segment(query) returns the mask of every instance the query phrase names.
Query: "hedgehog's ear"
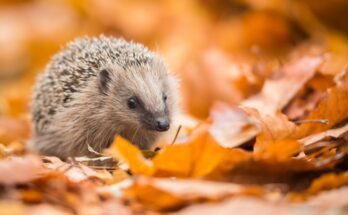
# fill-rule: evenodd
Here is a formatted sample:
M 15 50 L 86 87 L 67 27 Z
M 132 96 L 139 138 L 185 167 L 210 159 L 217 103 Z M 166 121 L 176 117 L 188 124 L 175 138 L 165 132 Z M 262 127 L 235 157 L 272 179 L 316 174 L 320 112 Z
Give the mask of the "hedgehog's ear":
M 106 69 L 104 69 L 100 71 L 99 78 L 99 87 L 100 91 L 104 94 L 106 94 L 108 89 L 108 84 L 111 80 L 110 72 Z

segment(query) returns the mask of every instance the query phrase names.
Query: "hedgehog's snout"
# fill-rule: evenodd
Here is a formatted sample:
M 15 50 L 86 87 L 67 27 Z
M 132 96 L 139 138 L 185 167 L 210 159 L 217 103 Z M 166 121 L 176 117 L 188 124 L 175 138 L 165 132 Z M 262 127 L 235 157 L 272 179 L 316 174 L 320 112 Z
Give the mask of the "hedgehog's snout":
M 150 130 L 161 132 L 165 132 L 165 131 L 169 130 L 170 126 L 170 121 L 168 117 L 166 116 L 159 116 L 157 117 L 153 117 L 143 118 L 142 123 L 144 126 L 146 128 Z
M 155 122 L 155 126 L 154 126 L 156 130 L 162 132 L 167 131 L 170 127 L 170 123 L 168 118 L 164 117 L 160 117 L 156 119 Z

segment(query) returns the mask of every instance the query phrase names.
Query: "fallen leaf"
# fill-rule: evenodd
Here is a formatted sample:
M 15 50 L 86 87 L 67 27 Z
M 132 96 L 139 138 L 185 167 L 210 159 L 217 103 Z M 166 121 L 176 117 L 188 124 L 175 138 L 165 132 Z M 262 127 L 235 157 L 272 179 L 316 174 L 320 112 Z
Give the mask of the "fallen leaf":
M 317 207 L 333 208 L 342 209 L 343 213 L 347 211 L 348 199 L 343 197 L 345 197 L 348 191 L 348 187 L 346 186 L 344 187 L 338 188 L 321 192 L 316 195 L 311 197 L 306 204 L 312 206 L 319 208 Z
M 311 198 L 312 198 L 311 202 L 318 202 L 319 200 L 320 199 L 315 200 L 316 198 L 315 196 L 319 194 L 324 193 L 331 190 L 333 195 L 335 196 L 335 190 L 336 190 L 342 187 L 346 189 L 345 187 L 348 183 L 348 172 L 344 172 L 340 173 L 328 173 L 324 174 L 312 181 L 310 185 L 307 189 L 300 193 L 299 192 L 291 193 L 288 198 L 292 201 L 301 202 L 303 202 Z M 344 203 L 348 205 L 348 202 Z
M 186 177 L 202 177 L 207 175 L 220 166 L 226 165 L 227 164 L 232 166 L 234 164 L 251 158 L 250 154 L 239 149 L 226 149 L 220 146 L 208 132 L 209 126 L 207 124 L 202 125 L 192 134 L 187 142 L 181 144 L 167 145 L 151 160 L 146 160 L 139 149 L 135 146 L 122 139 L 116 139 L 115 143 L 116 153 L 120 159 L 127 163 L 134 174 L 145 175 Z
M 52 204 L 44 203 L 45 204 L 33 205 L 25 208 L 27 212 L 30 211 L 30 214 L 36 215 L 42 214 L 59 215 L 67 215 L 71 214 L 70 211 L 65 209 L 61 207 L 53 206 Z
M 132 204 L 140 203 L 141 205 L 138 206 L 137 209 L 142 209 L 142 210 L 146 209 L 156 211 L 162 211 L 177 210 L 183 207 L 189 203 L 182 198 L 174 195 L 151 186 L 152 185 L 144 185 L 136 183 L 132 188 L 125 191 L 125 197 L 126 195 L 128 200 Z
M 319 68 L 323 61 L 323 58 L 320 56 L 304 56 L 300 58 L 292 60 L 291 62 L 286 64 L 275 74 L 273 78 L 269 79 L 265 82 L 263 87 L 260 93 L 242 102 L 242 106 L 256 109 L 263 114 L 274 115 L 277 111 L 282 110 L 304 85 L 308 81 L 313 77 L 315 73 Z
M 248 108 L 244 109 L 257 120 L 261 128 L 261 132 L 256 136 L 256 141 L 254 147 L 254 153 L 259 156 L 263 157 L 274 158 L 284 158 L 289 157 L 299 150 L 300 144 L 296 142 L 297 135 L 298 137 L 296 125 L 288 120 L 286 116 L 278 112 L 271 116 L 260 113 L 256 110 Z
M 338 211 L 339 214 L 346 214 L 346 207 L 347 203 L 346 198 L 342 198 L 340 205 L 330 204 L 325 204 L 324 198 L 316 203 L 313 200 L 313 204 L 291 204 L 284 202 L 273 202 L 262 199 L 260 199 L 249 197 L 239 197 L 237 198 L 232 198 L 228 200 L 222 202 L 206 204 L 200 204 L 192 205 L 184 209 L 172 214 L 179 215 L 194 215 L 198 214 L 202 215 L 219 214 L 237 214 L 244 215 L 255 214 L 256 210 L 258 215 L 283 214 L 300 214 L 304 215 L 323 214 L 327 214 L 333 211 Z M 330 199 L 332 203 L 334 203 L 334 199 L 337 195 L 334 198 Z M 343 192 L 339 193 L 342 194 Z
M 337 139 L 342 137 L 342 138 L 346 139 L 345 136 L 348 132 L 348 124 L 345 125 L 341 127 L 327 130 L 320 133 L 314 134 L 301 139 L 300 142 L 306 146 L 308 146 L 312 144 L 320 141 L 325 139 L 332 138 Z
M 71 181 L 76 182 L 80 182 L 86 180 L 90 178 L 97 178 L 101 179 L 106 182 L 112 180 L 112 176 L 108 171 L 104 169 L 98 170 L 94 170 L 82 164 L 76 163 L 69 163 L 71 164 L 62 161 L 56 157 L 49 157 L 45 156 L 44 158 L 45 164 L 45 166 L 49 169 L 56 171 L 61 172 L 71 180 Z
M 276 160 L 286 160 L 294 156 L 300 152 L 301 152 L 302 146 L 299 142 L 295 140 L 285 139 L 283 140 L 279 140 L 269 144 L 266 148 L 261 151 L 257 152 L 256 156 L 260 156 L 264 158 L 270 158 Z
M 130 169 L 131 169 L 134 174 L 139 174 L 152 175 L 154 170 L 153 169 L 153 165 L 150 161 L 143 157 L 143 155 L 141 151 L 135 146 L 130 143 L 125 139 L 119 136 L 117 136 L 109 149 L 111 149 L 107 152 L 112 155 L 114 157 L 123 161 L 128 164 Z
M 208 125 L 201 125 L 191 136 L 189 140 L 186 143 L 173 145 L 164 147 L 153 160 L 156 176 L 166 176 L 189 177 L 199 178 L 208 175 L 215 170 L 224 165 L 228 165 L 233 166 L 234 163 L 242 162 L 246 160 L 250 159 L 250 154 L 239 149 L 226 149 L 220 146 L 208 131 L 209 127 Z
M 0 161 L 0 170 L 1 174 L 0 179 L 0 184 L 11 185 L 19 184 L 29 182 L 42 176 L 49 172 L 44 168 L 40 158 L 36 156 L 30 155 L 26 155 L 21 157 L 14 156 L 8 157 Z
M 348 203 L 347 192 L 348 137 L 347 133 L 348 107 L 348 73 L 346 65 L 348 61 L 346 9 L 346 0 L 306 0 L 302 1 L 250 0 L 232 1 L 228 0 L 166 1 L 89 0 L 85 1 L 72 0 L 54 1 L 0 0 L 0 214 L 160 214 L 164 213 L 207 214 L 347 214 Z M 30 133 L 30 101 L 33 83 L 38 72 L 42 71 L 53 53 L 68 40 L 80 35 L 97 35 L 101 33 L 142 43 L 151 50 L 159 52 L 172 71 L 181 81 L 181 94 L 184 110 L 196 117 L 200 117 L 200 121 L 184 113 L 182 119 L 173 114 L 171 128 L 180 134 L 166 132 L 159 141 L 160 150 L 141 150 L 118 136 L 108 151 L 111 156 L 95 153 L 95 149 L 86 146 L 96 157 L 76 157 L 64 162 L 55 157 L 42 158 L 25 149 Z M 245 106 L 257 108 L 251 112 Z M 212 109 L 216 102 L 222 102 Z
M 185 179 L 165 179 L 141 177 L 135 178 L 134 184 L 125 190 L 125 198 L 133 204 L 138 203 L 147 209 L 158 211 L 176 210 L 189 204 L 216 201 L 220 201 L 236 195 L 248 195 L 259 196 L 263 194 L 263 190 L 258 187 L 247 187 L 235 184 L 214 182 Z
M 217 103 L 210 112 L 211 126 L 209 131 L 219 144 L 224 147 L 229 148 L 236 147 L 250 140 L 256 136 L 260 132 L 260 128 L 255 119 L 251 117 L 242 109 L 238 107 L 233 106 L 229 106 L 223 103 Z
M 307 123 L 300 125 L 299 130 L 302 137 L 308 136 L 308 135 L 321 132 L 326 130 L 332 127 L 338 123 L 348 118 L 348 84 L 348 80 L 344 77 L 348 75 L 348 71 L 344 71 L 336 77 L 336 86 L 327 90 L 327 93 L 324 99 L 321 100 L 316 109 L 313 110 L 305 120 L 314 120 L 323 119 L 329 122 L 325 124 L 321 123 Z
M 348 184 L 348 172 L 338 173 L 340 174 L 331 173 L 325 174 L 318 178 L 314 180 L 310 186 L 307 191 L 308 194 L 313 195 L 314 195 L 322 191 L 327 190 L 338 188 L 340 187 Z
M 21 199 L 23 201 L 27 203 L 40 203 L 43 199 L 43 194 L 37 190 L 31 189 L 27 189 L 29 190 L 24 190 L 20 191 Z
M 304 86 L 290 102 L 282 111 L 292 121 L 298 121 L 304 119 L 310 112 L 314 110 L 320 101 L 325 97 L 327 88 L 334 87 L 333 76 L 324 75 L 317 72 L 312 79 Z

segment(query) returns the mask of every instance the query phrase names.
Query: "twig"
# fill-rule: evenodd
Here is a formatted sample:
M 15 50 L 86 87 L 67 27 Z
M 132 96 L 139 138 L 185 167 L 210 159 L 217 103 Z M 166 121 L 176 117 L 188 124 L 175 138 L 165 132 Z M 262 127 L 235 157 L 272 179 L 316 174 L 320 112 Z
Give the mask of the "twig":
M 302 120 L 294 121 L 295 124 L 300 125 L 298 124 L 311 123 L 318 123 L 327 125 L 329 122 L 329 120 L 323 119 L 315 119 L 311 120 Z
M 67 164 L 67 167 L 61 170 L 59 170 L 62 166 L 59 167 L 55 170 L 62 172 L 63 173 L 67 172 L 72 168 L 75 166 L 72 164 Z
M 182 125 L 179 125 L 178 129 L 177 130 L 176 134 L 171 144 L 171 145 L 175 143 L 173 142 L 175 142 L 182 127 Z
M 117 168 L 116 167 L 112 167 L 100 166 L 87 166 L 90 168 L 97 170 L 116 170 Z
M 72 168 L 75 167 L 81 170 L 81 171 L 85 176 L 89 176 L 88 175 L 85 171 L 81 165 L 78 161 L 76 161 L 74 157 L 69 157 L 68 159 L 69 161 L 68 168 L 67 168 L 61 172 L 63 172 L 63 173 L 68 171 Z

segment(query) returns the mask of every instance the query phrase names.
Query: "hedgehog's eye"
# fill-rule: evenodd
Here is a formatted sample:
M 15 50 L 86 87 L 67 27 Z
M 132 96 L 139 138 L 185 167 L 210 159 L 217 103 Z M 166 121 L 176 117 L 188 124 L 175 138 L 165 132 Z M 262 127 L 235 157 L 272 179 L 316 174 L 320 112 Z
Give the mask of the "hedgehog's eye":
M 167 95 L 164 94 L 163 96 L 163 100 L 166 101 L 167 99 Z
M 131 109 L 135 109 L 137 106 L 138 102 L 136 97 L 130 97 L 127 102 L 128 107 Z

